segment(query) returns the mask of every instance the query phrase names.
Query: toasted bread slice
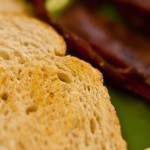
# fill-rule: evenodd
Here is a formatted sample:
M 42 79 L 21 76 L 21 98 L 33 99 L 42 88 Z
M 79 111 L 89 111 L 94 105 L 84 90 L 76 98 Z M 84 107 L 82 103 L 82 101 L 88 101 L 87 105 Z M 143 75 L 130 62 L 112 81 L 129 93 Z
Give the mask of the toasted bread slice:
M 46 62 L 37 61 L 27 62 L 23 65 L 19 65 L 15 63 L 6 65 L 5 63 L 0 65 L 0 96 L 0 140 L 0 149 L 23 150 L 34 150 L 32 149 L 41 150 L 82 150 L 86 149 L 95 150 L 123 150 L 127 148 L 121 136 L 119 123 L 114 109 L 110 102 L 110 98 L 107 90 L 103 85 L 102 75 L 96 70 L 89 65 L 73 57 L 67 56 L 65 57 L 56 57 L 50 60 L 52 65 L 45 61 Z
M 27 8 L 21 1 L 17 0 L 0 0 L 0 13 L 3 13 L 7 14 L 5 13 L 18 14 L 28 14 L 29 13 Z
M 121 135 L 119 122 L 114 109 L 110 101 L 110 97 L 106 88 L 103 84 L 103 78 L 101 73 L 89 64 L 72 56 L 64 56 L 66 47 L 62 37 L 57 34 L 54 29 L 36 20 L 24 17 L 18 17 L 14 16 L 10 20 L 9 17 L 0 16 L 0 36 L 0 58 L 1 56 L 0 65 L 0 149 L 9 150 L 81 150 L 126 150 L 126 144 Z
M 66 45 L 62 37 L 51 27 L 35 19 L 24 16 L 2 15 L 0 15 L 0 48 L 0 55 L 1 59 L 8 59 L 12 60 L 13 59 L 15 60 L 20 58 L 21 57 L 23 62 L 23 60 L 36 58 L 37 59 L 44 59 L 45 57 L 49 57 L 49 55 L 57 55 L 64 56 L 66 52 Z

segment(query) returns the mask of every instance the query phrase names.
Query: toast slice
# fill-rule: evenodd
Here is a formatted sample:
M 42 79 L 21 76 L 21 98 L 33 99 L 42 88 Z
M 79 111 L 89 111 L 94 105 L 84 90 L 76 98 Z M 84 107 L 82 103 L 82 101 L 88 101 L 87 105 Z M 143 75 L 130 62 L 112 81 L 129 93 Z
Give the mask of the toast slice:
M 126 150 L 126 144 L 121 135 L 120 125 L 114 108 L 111 103 L 107 89 L 103 84 L 103 75 L 89 64 L 72 56 L 65 56 L 66 46 L 62 37 L 52 28 L 34 19 L 21 16 L 12 16 L 11 19 L 7 16 L 0 16 L 0 36 L 0 63 L 0 149 L 9 150 L 81 150 Z
M 55 55 L 64 56 L 66 52 L 66 45 L 63 39 L 53 28 L 48 25 L 41 22 L 33 18 L 31 18 L 24 16 L 16 15 L 16 16 L 7 14 L 9 15 L 0 15 L 0 48 L 0 59 L 13 60 L 11 59 L 19 61 L 20 57 L 23 58 L 20 60 L 24 61 L 28 59 L 45 59 L 46 57 L 50 57 L 50 55 Z

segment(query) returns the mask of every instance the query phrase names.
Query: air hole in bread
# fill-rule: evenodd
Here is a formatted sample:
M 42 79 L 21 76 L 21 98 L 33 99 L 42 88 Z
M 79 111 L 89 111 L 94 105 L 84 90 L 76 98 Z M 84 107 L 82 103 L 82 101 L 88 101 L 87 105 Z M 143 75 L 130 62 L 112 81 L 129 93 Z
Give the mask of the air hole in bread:
M 70 76 L 63 72 L 58 72 L 57 74 L 59 79 L 63 82 L 67 83 L 71 83 L 72 81 L 71 77 Z
M 17 93 L 21 93 L 21 89 L 19 88 L 16 89 Z
M 24 64 L 25 62 L 25 60 L 21 58 L 20 58 L 18 62 L 21 64 Z
M 47 145 L 48 143 L 48 141 L 46 140 L 44 140 L 44 144 Z
M 88 147 L 89 145 L 89 141 L 86 137 L 85 139 L 85 146 Z
M 19 69 L 18 71 L 17 80 L 19 81 L 21 76 L 22 70 L 23 69 Z
M 45 67 L 43 67 L 41 68 L 42 72 L 46 72 L 46 71 Z
M 99 124 L 100 120 L 100 116 L 96 115 L 96 120 Z
M 9 111 L 7 108 L 4 113 L 5 116 L 8 115 Z
M 80 102 L 84 102 L 84 98 L 80 97 L 79 98 Z
M 37 96 L 37 92 L 34 90 L 30 92 L 30 98 L 32 98 Z
M 8 98 L 8 94 L 7 93 L 3 93 L 1 96 L 1 97 L 5 102 Z
M 22 55 L 19 51 L 16 51 L 13 53 L 16 58 L 17 58 L 18 62 L 18 63 L 23 64 L 25 63 L 25 61 Z
M 28 74 L 29 77 L 31 77 L 33 73 L 31 72 L 33 71 L 29 71 Z
M 25 145 L 21 142 L 23 141 L 19 141 L 18 144 L 21 149 L 25 149 Z M 20 129 L 21 128 L 18 128 L 18 132 Z
M 32 113 L 36 112 L 38 108 L 37 107 L 36 105 L 32 105 L 30 106 L 26 109 L 26 113 L 28 116 L 31 112 Z
M 90 125 L 91 133 L 94 134 L 96 129 L 96 125 L 94 120 L 92 118 L 90 121 Z
M 90 93 L 91 89 L 89 85 L 87 88 Z
M 11 79 L 9 80 L 14 81 L 14 78 L 12 77 L 9 78 Z
M 87 109 L 87 105 L 85 104 L 83 104 L 84 109 Z
M 0 57 L 5 60 L 10 60 L 10 57 L 8 53 L 4 51 L 0 50 Z
M 29 42 L 23 42 L 23 44 L 25 47 L 29 46 Z

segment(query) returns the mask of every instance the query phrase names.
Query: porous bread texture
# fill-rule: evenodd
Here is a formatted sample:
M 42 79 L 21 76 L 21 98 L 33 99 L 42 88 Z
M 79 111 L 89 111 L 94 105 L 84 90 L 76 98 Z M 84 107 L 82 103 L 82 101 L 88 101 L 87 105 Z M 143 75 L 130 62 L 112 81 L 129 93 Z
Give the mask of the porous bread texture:
M 17 0 L 0 0 L 0 13 L 4 13 L 7 14 L 5 13 L 18 14 L 30 14 L 26 11 L 28 11 L 26 7 L 21 1 Z
M 0 49 L 1 57 L 0 59 L 13 60 L 22 58 L 21 59 L 21 61 L 25 61 L 27 59 L 31 59 L 31 60 L 35 58 L 38 59 L 45 59 L 45 57 L 49 57 L 51 55 L 61 55 L 61 56 L 65 55 L 66 51 L 66 45 L 62 37 L 51 27 L 35 19 L 24 16 L 3 15 L 0 15 Z
M 107 90 L 103 84 L 102 74 L 87 63 L 71 56 L 64 56 L 66 47 L 62 37 L 58 35 L 53 29 L 33 19 L 21 17 L 12 17 L 12 19 L 8 19 L 8 16 L 4 17 L 0 16 L 0 21 L 4 21 L 0 26 L 0 52 L 0 132 L 0 150 L 72 150 L 126 150 L 126 144 L 121 135 L 120 126 L 114 108 L 110 102 L 110 98 Z M 29 44 L 23 44 L 27 42 Z
M 103 85 L 103 81 L 101 73 L 91 67 L 90 65 L 71 56 L 61 57 L 57 56 L 46 61 L 28 61 L 23 64 L 13 63 L 8 64 L 4 59 L 0 64 L 0 149 L 10 150 L 49 150 L 47 149 L 56 150 L 108 150 L 122 150 L 126 149 L 125 143 L 121 136 L 119 123 L 114 109 L 110 102 L 110 98 L 107 90 Z

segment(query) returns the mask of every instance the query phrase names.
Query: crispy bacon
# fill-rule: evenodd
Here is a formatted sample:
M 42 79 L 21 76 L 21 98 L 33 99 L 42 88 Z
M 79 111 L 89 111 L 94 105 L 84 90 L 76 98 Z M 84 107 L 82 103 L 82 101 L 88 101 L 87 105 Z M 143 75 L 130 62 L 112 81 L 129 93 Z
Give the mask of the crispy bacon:
M 103 4 L 104 0 L 82 0 L 82 1 L 84 4 L 85 5 L 93 9 L 96 8 L 102 4 Z
M 57 21 L 49 17 L 44 6 L 43 1 L 37 0 L 30 0 L 32 3 L 36 13 L 38 17 L 42 19 L 53 26 L 59 33 L 63 35 L 67 43 L 68 47 L 80 57 L 90 62 L 102 71 L 107 79 L 111 82 L 119 86 L 129 90 L 150 100 L 150 47 L 149 40 L 134 33 L 130 32 L 124 27 L 115 23 L 111 20 L 107 20 L 105 17 L 98 14 L 91 14 L 83 7 L 75 7 L 70 10 L 61 18 Z
M 119 11 L 127 22 L 129 23 L 130 27 L 134 27 L 131 29 L 139 29 L 136 31 L 140 31 L 144 33 L 146 34 L 144 35 L 150 35 L 150 4 L 150 0 L 98 0 L 92 1 L 94 0 L 89 0 L 87 1 L 83 1 L 87 4 L 89 4 L 90 8 L 100 7 L 100 4 L 104 3 L 106 3 L 104 2 L 113 4 L 112 3 L 117 7 Z
M 128 21 L 132 26 L 143 31 L 148 35 L 150 35 L 150 27 L 149 29 L 150 25 L 150 1 L 148 0 L 112 0 L 114 4 L 118 7 L 120 11 L 123 15 Z

